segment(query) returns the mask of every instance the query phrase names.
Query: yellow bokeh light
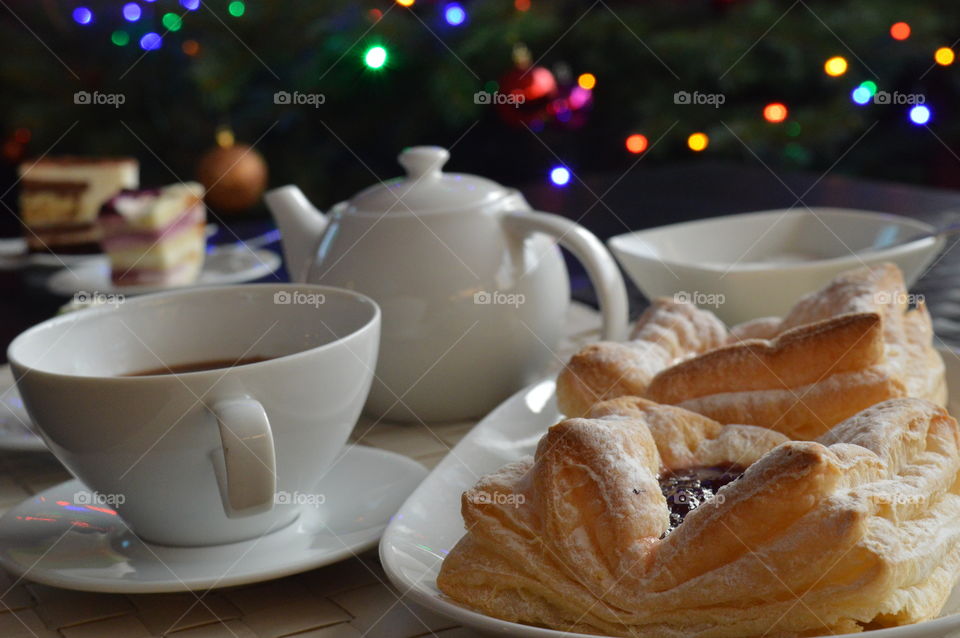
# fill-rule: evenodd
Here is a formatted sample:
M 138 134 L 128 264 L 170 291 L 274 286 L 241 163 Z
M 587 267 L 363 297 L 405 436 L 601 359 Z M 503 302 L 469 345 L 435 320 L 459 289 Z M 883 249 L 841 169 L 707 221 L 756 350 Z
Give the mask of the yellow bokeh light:
M 596 85 L 596 78 L 594 74 L 590 73 L 582 73 L 578 78 L 577 82 L 580 87 L 586 90 L 592 90 Z
M 687 141 L 688 147 L 692 150 L 698 152 L 702 151 L 708 147 L 709 139 L 707 135 L 700 132 L 690 134 Z
M 405 7 L 409 7 L 413 5 L 415 1 L 416 0 L 396 0 L 396 3 L 400 5 Z
M 841 56 L 834 56 L 827 60 L 824 65 L 824 69 L 827 74 L 833 77 L 837 77 L 842 75 L 848 70 L 848 64 L 846 59 Z
M 942 47 L 937 49 L 934 56 L 936 63 L 943 66 L 947 66 L 953 63 L 955 59 L 955 53 L 950 47 Z

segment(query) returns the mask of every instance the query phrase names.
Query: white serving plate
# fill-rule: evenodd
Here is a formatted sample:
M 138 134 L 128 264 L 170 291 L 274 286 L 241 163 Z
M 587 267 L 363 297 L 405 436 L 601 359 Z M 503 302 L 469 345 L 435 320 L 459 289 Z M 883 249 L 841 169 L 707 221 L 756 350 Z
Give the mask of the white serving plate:
M 195 283 L 185 287 L 233 284 L 254 281 L 275 272 L 281 264 L 281 259 L 276 253 L 265 249 L 252 249 L 230 245 L 215 248 L 207 253 L 202 271 Z M 111 282 L 109 261 L 101 260 L 67 267 L 53 274 L 47 281 L 47 287 L 52 293 L 64 296 L 70 296 L 83 292 L 90 294 L 118 294 L 131 295 L 163 291 L 171 288 L 152 285 L 139 285 L 117 286 Z
M 724 216 L 674 224 L 615 236 L 607 244 L 639 289 L 650 299 L 684 293 L 693 302 L 712 310 L 729 325 L 758 317 L 784 315 L 802 295 L 822 287 L 842 271 L 891 260 L 901 268 L 908 286 L 915 281 L 943 247 L 944 237 L 932 237 L 882 248 L 934 230 L 934 226 L 905 216 L 839 208 L 818 207 L 775 210 Z
M 435 585 L 442 560 L 464 533 L 460 509 L 460 494 L 474 484 L 479 477 L 533 452 L 541 435 L 560 418 L 555 399 L 555 382 L 551 379 L 531 385 L 507 400 L 485 418 L 449 453 L 412 494 L 393 518 L 380 543 L 380 556 L 387 574 L 398 589 L 410 599 L 487 635 L 529 638 L 569 638 L 581 635 L 507 622 L 471 611 L 445 598 Z M 856 634 L 872 638 L 942 638 L 952 632 L 960 632 L 960 587 L 956 587 L 946 605 L 942 617 L 928 622 Z M 946 367 L 946 377 L 951 398 L 947 407 L 953 416 L 960 415 L 960 357 L 953 351 L 942 349 Z
M 104 262 L 108 259 L 103 253 L 73 255 L 69 254 L 29 253 L 27 242 L 22 236 L 12 238 L 0 238 L 0 270 L 13 270 L 31 266 L 56 267 L 66 267 L 77 266 L 94 262 Z M 206 234 L 208 238 L 217 233 L 218 225 L 209 222 L 206 226 Z

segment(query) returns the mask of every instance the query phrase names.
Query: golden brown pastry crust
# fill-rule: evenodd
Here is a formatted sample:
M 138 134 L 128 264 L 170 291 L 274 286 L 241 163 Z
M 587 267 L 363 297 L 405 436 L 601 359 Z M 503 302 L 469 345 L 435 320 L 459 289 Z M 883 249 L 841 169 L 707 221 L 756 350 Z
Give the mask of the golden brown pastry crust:
M 557 382 L 557 394 L 561 410 L 569 416 L 582 416 L 595 404 L 603 400 L 620 396 L 642 396 L 654 375 L 676 362 L 723 345 L 728 338 L 726 327 L 711 313 L 688 303 L 679 303 L 663 297 L 655 300 L 637 322 L 629 343 L 601 342 L 588 345 L 574 355 L 559 376 Z
M 638 399 L 621 399 L 596 406 L 589 418 L 568 419 L 551 428 L 540 442 L 535 458 L 519 461 L 483 479 L 463 496 L 462 509 L 468 532 L 444 561 L 437 585 L 448 596 L 476 610 L 498 618 L 578 632 L 617 636 L 710 638 L 820 635 L 917 622 L 937 616 L 955 580 L 960 564 L 960 434 L 956 421 L 941 408 L 926 400 L 903 398 L 882 402 L 837 425 L 817 441 L 788 441 L 778 433 L 750 426 L 722 426 L 702 416 Z M 715 500 L 696 509 L 667 537 L 667 506 L 655 477 L 664 470 L 719 460 L 735 464 L 748 449 L 755 452 L 743 477 L 721 489 Z M 490 492 L 513 496 L 513 500 L 478 498 Z
M 734 327 L 726 336 L 725 345 L 715 343 L 721 331 L 701 328 L 710 325 L 703 310 L 697 315 L 704 338 L 687 341 L 710 346 L 698 351 L 687 349 L 683 356 L 668 362 L 665 357 L 650 357 L 634 343 L 604 345 L 604 358 L 588 348 L 576 355 L 558 379 L 557 394 L 562 411 L 569 416 L 581 416 L 589 410 L 590 397 L 644 396 L 658 402 L 676 404 L 725 423 L 746 423 L 776 429 L 795 439 L 814 439 L 837 423 L 868 406 L 890 398 L 906 396 L 924 398 L 945 406 L 946 392 L 944 364 L 934 345 L 931 319 L 922 301 L 912 310 L 900 271 L 893 263 L 844 272 L 823 289 L 802 298 L 784 319 L 764 318 Z M 623 354 L 630 347 L 633 357 Z

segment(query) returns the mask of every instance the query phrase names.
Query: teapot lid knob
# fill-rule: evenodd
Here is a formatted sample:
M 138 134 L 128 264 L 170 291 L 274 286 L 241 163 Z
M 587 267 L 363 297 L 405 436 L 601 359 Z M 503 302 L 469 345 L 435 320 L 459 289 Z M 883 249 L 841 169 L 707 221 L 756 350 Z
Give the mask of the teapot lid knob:
M 437 146 L 414 146 L 403 150 L 399 156 L 398 161 L 406 171 L 409 177 L 417 181 L 429 178 L 438 178 L 441 174 L 441 169 L 449 158 L 449 152 L 444 148 Z

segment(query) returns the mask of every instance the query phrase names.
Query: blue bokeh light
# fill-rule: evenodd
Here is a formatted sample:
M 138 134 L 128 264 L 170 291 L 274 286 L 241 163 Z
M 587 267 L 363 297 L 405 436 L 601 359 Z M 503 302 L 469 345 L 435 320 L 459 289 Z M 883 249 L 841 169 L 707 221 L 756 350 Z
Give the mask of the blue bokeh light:
M 162 43 L 162 39 L 160 35 L 154 32 L 148 32 L 142 36 L 139 43 L 141 48 L 147 51 L 159 49 Z
M 571 176 L 570 170 L 562 166 L 557 166 L 552 169 L 550 173 L 550 179 L 553 184 L 561 187 L 565 186 L 570 182 Z
M 860 86 L 852 91 L 851 97 L 854 102 L 860 105 L 865 105 L 872 99 L 872 95 L 868 87 Z
M 130 22 L 135 22 L 140 19 L 142 12 L 141 8 L 138 4 L 131 2 L 124 5 L 122 12 L 125 19 Z
M 925 125 L 930 121 L 932 114 L 930 108 L 924 105 L 916 105 L 911 108 L 909 112 L 909 117 L 912 122 L 917 125 Z
M 465 22 L 467 15 L 463 6 L 458 3 L 451 3 L 446 6 L 444 13 L 445 20 L 452 26 L 459 26 Z
M 93 20 L 93 13 L 89 8 L 81 6 L 74 9 L 72 13 L 72 17 L 78 24 L 83 25 L 90 24 Z

